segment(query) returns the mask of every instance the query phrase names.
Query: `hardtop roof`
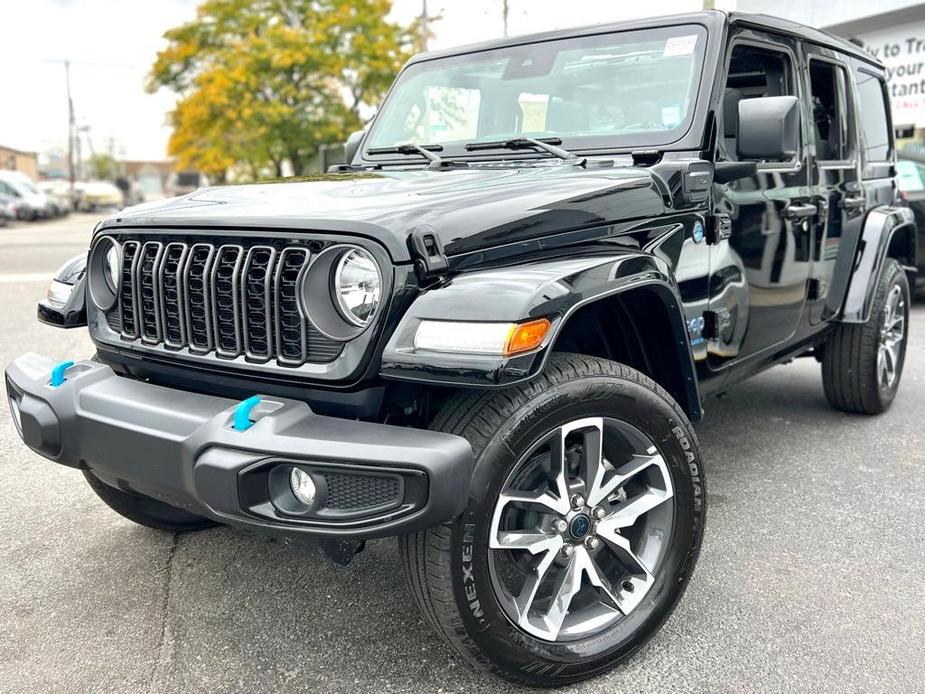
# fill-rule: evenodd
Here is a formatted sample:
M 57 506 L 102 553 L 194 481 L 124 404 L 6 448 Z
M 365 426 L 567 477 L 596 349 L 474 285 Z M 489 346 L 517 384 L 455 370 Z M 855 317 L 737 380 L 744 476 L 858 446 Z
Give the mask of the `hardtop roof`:
M 742 25 L 795 36 L 812 43 L 837 50 L 881 68 L 882 64 L 860 46 L 835 35 L 801 24 L 784 19 L 767 15 L 738 12 L 727 13 L 719 10 L 706 10 L 697 12 L 659 16 L 647 18 L 569 28 L 492 40 L 417 54 L 409 60 L 409 64 L 433 59 L 573 37 L 608 33 L 620 31 L 696 23 L 702 24 L 710 30 L 720 30 L 725 25 Z

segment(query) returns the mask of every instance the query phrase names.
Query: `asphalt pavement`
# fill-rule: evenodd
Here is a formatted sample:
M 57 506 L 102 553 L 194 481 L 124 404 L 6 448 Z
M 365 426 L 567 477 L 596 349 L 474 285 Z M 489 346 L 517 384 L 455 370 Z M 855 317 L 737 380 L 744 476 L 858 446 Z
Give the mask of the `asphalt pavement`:
M 113 513 L 96 498 L 77 471 L 57 466 L 26 450 L 15 433 L 5 398 L 0 398 L 0 692 L 368 692 L 473 692 L 510 690 L 455 659 L 422 620 L 405 585 L 393 540 L 374 541 L 348 568 L 336 568 L 317 554 L 226 527 L 177 537 L 134 525 Z M 914 305 L 904 381 L 891 411 L 871 418 L 835 413 L 825 402 L 818 363 L 808 358 L 771 370 L 706 405 L 706 419 L 698 428 L 706 459 L 709 505 L 706 537 L 699 565 L 684 600 L 660 634 L 624 668 L 565 692 L 733 692 L 756 691 L 909 692 L 925 690 L 925 347 L 925 301 Z M 60 220 L 0 228 L 0 367 L 27 350 L 63 359 L 91 356 L 93 346 L 84 330 L 61 331 L 35 322 L 35 305 L 57 265 L 85 249 L 95 219 L 87 214 Z

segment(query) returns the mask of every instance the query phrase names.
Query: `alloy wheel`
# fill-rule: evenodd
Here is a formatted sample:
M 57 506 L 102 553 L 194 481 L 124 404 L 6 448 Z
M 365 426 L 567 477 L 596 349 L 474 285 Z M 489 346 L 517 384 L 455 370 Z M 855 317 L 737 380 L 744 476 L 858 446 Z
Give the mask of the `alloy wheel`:
M 880 331 L 880 341 L 878 349 L 877 364 L 878 383 L 882 388 L 891 389 L 897 381 L 902 351 L 902 345 L 905 335 L 905 302 L 901 286 L 894 285 L 890 291 L 884 304 L 883 315 Z
M 498 497 L 491 522 L 489 542 L 489 568 L 493 588 L 507 617 L 522 630 L 542 640 L 557 642 L 589 637 L 606 629 L 633 612 L 649 592 L 670 544 L 675 503 L 671 478 L 665 462 L 650 438 L 631 425 L 617 419 L 596 417 L 571 422 L 544 435 L 514 466 Z

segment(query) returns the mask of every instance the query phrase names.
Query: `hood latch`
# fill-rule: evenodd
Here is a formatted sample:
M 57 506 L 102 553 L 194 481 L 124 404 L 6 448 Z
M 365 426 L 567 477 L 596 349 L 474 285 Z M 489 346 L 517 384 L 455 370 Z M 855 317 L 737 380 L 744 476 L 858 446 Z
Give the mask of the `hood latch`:
M 428 225 L 421 225 L 414 228 L 408 240 L 409 248 L 419 282 L 423 284 L 446 275 L 448 268 L 448 261 L 443 251 L 441 243 L 435 229 Z

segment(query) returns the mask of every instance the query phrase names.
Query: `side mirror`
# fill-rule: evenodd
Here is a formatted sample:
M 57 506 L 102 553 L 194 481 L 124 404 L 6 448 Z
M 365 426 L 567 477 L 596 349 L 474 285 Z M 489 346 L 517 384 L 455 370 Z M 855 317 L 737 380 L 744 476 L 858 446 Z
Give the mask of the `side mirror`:
M 800 115 L 799 100 L 793 96 L 780 96 L 743 99 L 738 102 L 737 154 L 740 159 L 756 161 L 787 161 L 793 158 L 799 150 L 800 132 Z
M 365 130 L 361 130 L 353 133 L 349 136 L 345 144 L 345 164 L 351 164 L 358 150 L 362 140 L 365 135 Z

